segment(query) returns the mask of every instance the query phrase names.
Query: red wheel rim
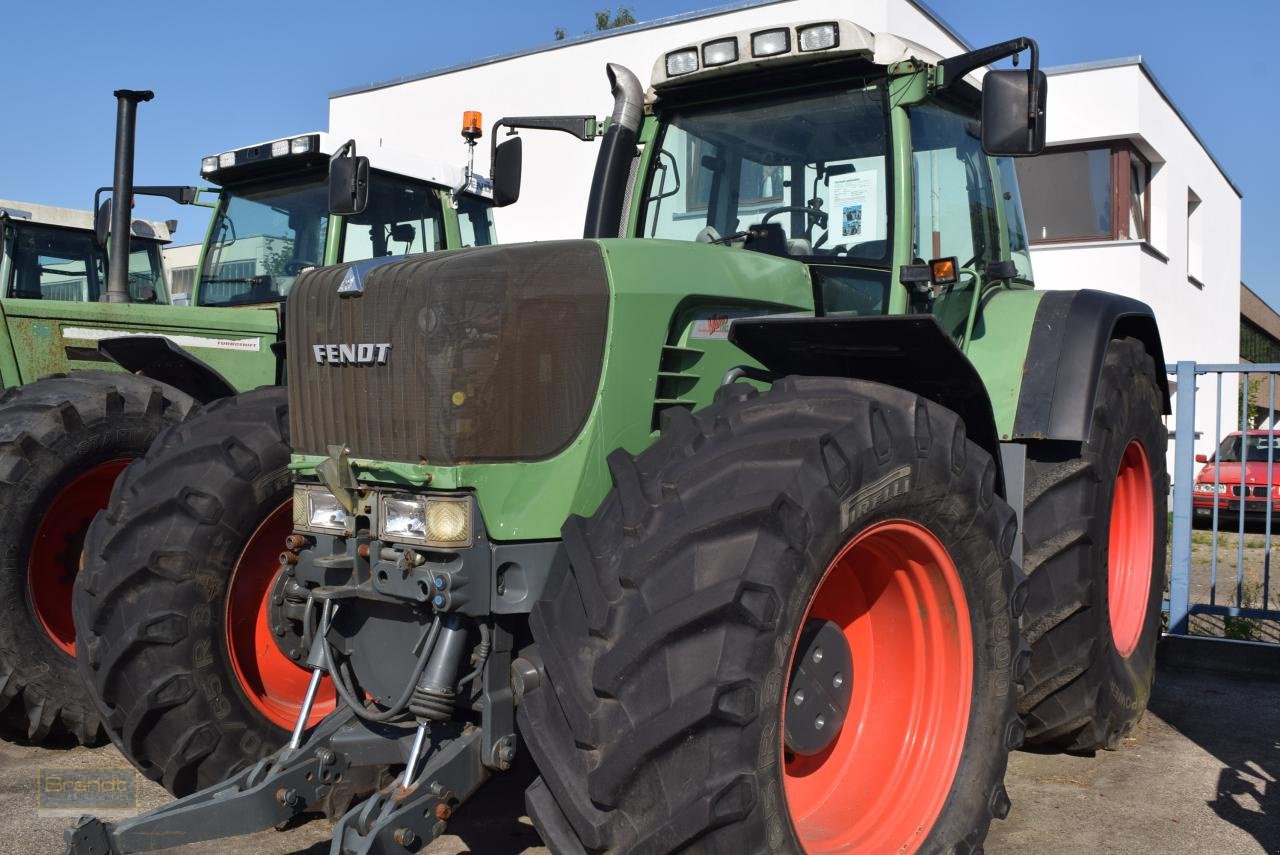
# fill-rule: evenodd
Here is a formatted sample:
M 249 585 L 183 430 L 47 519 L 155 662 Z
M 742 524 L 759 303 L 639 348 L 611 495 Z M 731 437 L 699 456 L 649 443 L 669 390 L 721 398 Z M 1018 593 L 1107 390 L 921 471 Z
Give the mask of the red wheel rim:
M 1110 624 L 1113 641 L 1120 656 L 1127 657 L 1135 650 L 1141 637 L 1148 610 L 1154 553 L 1154 497 L 1152 492 L 1150 467 L 1145 449 L 1137 440 L 1131 440 L 1124 451 L 1116 479 L 1110 518 L 1108 570 L 1108 600 Z
M 234 672 L 249 702 L 272 723 L 286 730 L 291 730 L 299 715 L 311 673 L 282 652 L 276 644 L 271 628 L 269 593 L 280 567 L 280 555 L 286 538 L 292 531 L 292 500 L 288 500 L 275 509 L 258 527 L 247 543 L 232 573 L 227 602 L 227 643 Z M 332 685 L 327 678 L 320 685 L 307 725 L 314 725 L 335 708 L 335 695 Z
M 74 581 L 79 571 L 86 532 L 95 515 L 107 507 L 114 482 L 130 461 L 121 459 L 101 463 L 82 473 L 57 493 L 37 524 L 28 559 L 28 588 L 34 613 L 52 643 L 68 655 L 75 656 L 75 633 L 71 606 Z
M 912 522 L 893 520 L 872 525 L 847 544 L 826 569 L 805 618 L 825 618 L 841 627 L 851 651 L 854 673 L 849 709 L 839 733 L 827 748 L 813 756 L 794 756 L 784 750 L 784 789 L 793 826 L 806 853 L 913 853 L 921 846 L 939 815 L 955 778 L 968 727 L 973 679 L 972 635 L 966 598 L 958 570 L 943 544 L 928 530 Z

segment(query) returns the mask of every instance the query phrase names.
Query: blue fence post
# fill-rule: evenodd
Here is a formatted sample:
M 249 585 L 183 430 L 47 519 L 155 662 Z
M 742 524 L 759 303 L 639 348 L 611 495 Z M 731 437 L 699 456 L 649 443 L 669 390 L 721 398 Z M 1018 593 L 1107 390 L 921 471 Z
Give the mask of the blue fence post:
M 1178 361 L 1176 376 L 1176 392 L 1177 410 L 1175 430 L 1175 450 L 1173 509 L 1173 540 L 1171 560 L 1169 634 L 1188 635 L 1188 616 L 1190 609 L 1191 532 L 1192 514 L 1192 489 L 1194 478 L 1194 459 L 1196 380 L 1195 363 L 1191 361 Z

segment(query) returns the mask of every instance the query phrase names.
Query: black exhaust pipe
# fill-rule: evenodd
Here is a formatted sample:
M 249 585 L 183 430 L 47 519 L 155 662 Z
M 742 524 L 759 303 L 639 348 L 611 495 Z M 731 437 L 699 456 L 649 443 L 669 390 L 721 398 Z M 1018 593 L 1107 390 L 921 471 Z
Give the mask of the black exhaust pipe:
M 590 192 L 584 230 L 584 238 L 603 238 L 619 236 L 630 175 L 643 114 L 643 88 L 633 73 L 623 66 L 611 63 L 606 67 L 615 102 L 610 124 L 603 137 Z
M 99 301 L 111 303 L 129 303 L 128 272 L 132 216 L 134 157 L 137 103 L 153 100 L 154 92 L 147 90 L 138 91 L 121 89 L 113 93 L 117 100 L 117 116 L 111 216 L 111 229 L 107 289 Z

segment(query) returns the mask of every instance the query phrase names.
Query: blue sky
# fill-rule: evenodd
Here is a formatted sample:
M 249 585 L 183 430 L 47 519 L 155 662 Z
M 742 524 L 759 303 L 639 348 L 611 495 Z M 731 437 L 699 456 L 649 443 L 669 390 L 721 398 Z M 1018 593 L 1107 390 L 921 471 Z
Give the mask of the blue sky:
M 110 183 L 114 117 L 113 88 L 153 88 L 158 98 L 140 108 L 137 183 L 197 183 L 199 157 L 228 148 L 327 125 L 327 95 L 335 90 L 547 42 L 558 25 L 572 34 L 592 28 L 593 12 L 609 0 L 553 0 L 536 3 L 382 3 L 358 7 L 347 3 L 195 4 L 177 2 L 137 6 L 124 23 L 117 20 L 119 4 L 79 0 L 73 3 L 12 3 L 5 13 L 0 197 L 88 208 L 95 187 Z M 1280 307 L 1280 280 L 1265 255 L 1280 224 L 1280 179 L 1271 150 L 1280 131 L 1267 61 L 1280 20 L 1277 0 L 1223 0 L 1210 4 L 1188 0 L 981 0 L 928 0 L 933 9 L 976 46 L 1023 34 L 1038 38 L 1046 66 L 1140 54 L 1244 194 L 1243 278 L 1274 305 Z M 179 242 L 200 239 L 204 223 L 194 211 L 158 202 L 139 205 L 141 215 L 182 219 Z M 641 21 L 720 4 L 717 0 L 638 0 L 630 4 Z M 139 13 L 154 8 L 151 20 Z

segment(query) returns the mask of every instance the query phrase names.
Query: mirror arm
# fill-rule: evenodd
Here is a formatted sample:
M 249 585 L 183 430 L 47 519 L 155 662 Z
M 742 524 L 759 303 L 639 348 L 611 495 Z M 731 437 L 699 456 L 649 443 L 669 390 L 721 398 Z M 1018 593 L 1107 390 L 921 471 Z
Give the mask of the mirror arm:
M 1034 79 L 1039 67 L 1038 46 L 1034 39 L 1026 37 L 1020 37 L 942 60 L 938 66 L 942 73 L 942 79 L 938 88 L 947 88 L 960 80 L 966 75 L 979 68 L 1008 57 L 1013 57 L 1016 65 L 1016 55 L 1025 50 L 1030 50 L 1030 71 Z
M 529 129 L 550 130 L 566 132 L 583 141 L 590 141 L 597 136 L 598 122 L 594 115 L 565 115 L 556 116 L 504 117 L 495 122 L 491 131 L 491 148 L 490 157 L 491 173 L 495 154 L 499 141 L 498 129 L 505 126 L 508 130 L 507 136 L 515 135 L 518 129 Z

